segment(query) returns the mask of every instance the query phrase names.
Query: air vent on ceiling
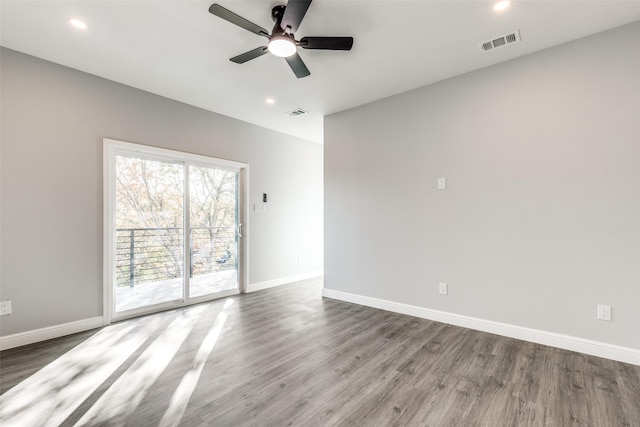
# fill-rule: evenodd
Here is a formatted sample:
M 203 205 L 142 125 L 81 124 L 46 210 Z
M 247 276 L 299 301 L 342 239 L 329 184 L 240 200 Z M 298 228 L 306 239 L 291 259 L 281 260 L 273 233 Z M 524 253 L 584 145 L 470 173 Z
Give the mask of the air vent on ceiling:
M 300 108 L 297 108 L 293 110 L 286 113 L 291 117 L 295 117 L 306 114 L 308 112 Z
M 521 41 L 520 36 L 519 29 L 510 33 L 494 38 L 491 40 L 481 43 L 480 47 L 482 51 L 487 52 L 495 49 L 501 47 L 515 43 Z

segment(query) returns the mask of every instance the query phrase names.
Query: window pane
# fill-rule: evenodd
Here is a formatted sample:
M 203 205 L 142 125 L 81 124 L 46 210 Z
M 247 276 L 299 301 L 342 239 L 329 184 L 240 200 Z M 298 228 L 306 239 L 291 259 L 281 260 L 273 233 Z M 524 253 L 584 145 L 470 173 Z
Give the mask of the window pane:
M 191 262 L 190 296 L 195 297 L 233 289 L 237 289 L 237 255 L 236 232 L 237 222 L 236 191 L 237 173 L 212 168 L 191 166 L 189 170 L 190 182 L 190 246 Z
M 153 160 L 121 156 L 116 157 L 116 312 L 142 307 L 183 298 L 183 241 L 183 192 L 184 178 L 183 165 Z

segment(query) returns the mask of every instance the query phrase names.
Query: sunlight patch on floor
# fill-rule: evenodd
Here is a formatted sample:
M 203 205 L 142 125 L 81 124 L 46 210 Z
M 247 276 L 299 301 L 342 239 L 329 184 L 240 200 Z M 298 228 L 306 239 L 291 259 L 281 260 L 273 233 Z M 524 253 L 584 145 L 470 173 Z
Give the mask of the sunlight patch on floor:
M 228 299 L 225 303 L 223 310 L 218 315 L 214 323 L 198 350 L 194 358 L 193 367 L 185 374 L 173 395 L 169 405 L 159 425 L 161 427 L 171 427 L 179 425 L 191 396 L 199 381 L 202 371 L 207 360 L 213 350 L 220 335 L 227 318 L 226 309 L 233 304 L 233 299 Z
M 160 318 L 147 318 L 144 322 L 136 321 L 113 325 L 103 329 L 87 340 L 8 391 L 0 397 L 0 419 L 5 426 L 60 425 L 87 398 L 125 361 L 140 347 L 160 324 Z
M 100 425 L 124 425 L 136 411 L 162 375 L 167 373 L 167 368 L 178 353 L 198 323 L 206 318 L 208 332 L 196 350 L 190 345 L 189 353 L 181 354 L 181 358 L 194 358 L 179 372 L 168 372 L 173 375 L 183 375 L 175 390 L 167 390 L 167 407 L 160 424 L 166 427 L 179 425 L 191 398 L 201 378 L 203 370 L 221 335 L 228 316 L 228 308 L 234 304 L 234 299 L 228 297 L 222 307 L 213 308 L 211 304 L 198 305 L 183 309 L 174 314 L 149 316 L 111 325 L 103 329 L 0 396 L 0 425 L 5 426 L 39 426 L 70 425 L 76 420 L 75 426 Z M 220 310 L 215 318 L 206 316 L 212 310 Z
M 151 387 L 165 370 L 194 327 L 197 318 L 207 307 L 203 305 L 186 310 L 177 317 L 109 388 L 75 425 L 79 426 L 101 424 L 106 422 L 119 424 L 124 422 L 136 409 Z

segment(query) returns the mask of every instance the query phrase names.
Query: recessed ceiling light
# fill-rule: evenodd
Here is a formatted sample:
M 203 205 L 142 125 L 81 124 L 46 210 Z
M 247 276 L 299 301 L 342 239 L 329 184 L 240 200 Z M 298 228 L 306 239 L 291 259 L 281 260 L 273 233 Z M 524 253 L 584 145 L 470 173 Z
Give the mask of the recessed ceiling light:
M 75 18 L 69 18 L 68 21 L 70 24 L 71 25 L 75 28 L 83 30 L 87 29 L 87 24 L 83 21 L 79 19 Z
M 501 11 L 509 7 L 511 3 L 511 1 L 509 0 L 503 0 L 496 2 L 494 6 L 494 10 L 499 11 Z
M 264 101 L 268 104 L 271 105 L 275 104 L 275 100 L 272 98 L 268 98 Z

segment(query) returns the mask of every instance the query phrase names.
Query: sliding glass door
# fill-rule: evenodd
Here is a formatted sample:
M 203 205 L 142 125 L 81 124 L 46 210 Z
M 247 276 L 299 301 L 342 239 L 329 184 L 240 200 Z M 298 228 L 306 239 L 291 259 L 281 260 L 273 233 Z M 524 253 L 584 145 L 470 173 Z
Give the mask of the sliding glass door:
M 189 250 L 190 258 L 189 297 L 198 297 L 224 291 L 237 289 L 238 251 L 239 226 L 238 221 L 238 193 L 237 189 L 238 173 L 229 171 L 200 166 L 189 166 Z
M 236 164 L 217 160 L 123 143 L 111 142 L 105 152 L 109 157 L 108 174 L 108 207 L 105 212 L 111 225 L 107 237 L 111 256 L 107 261 L 107 281 L 110 285 L 111 319 L 118 319 L 238 293 L 241 262 L 240 170 Z

